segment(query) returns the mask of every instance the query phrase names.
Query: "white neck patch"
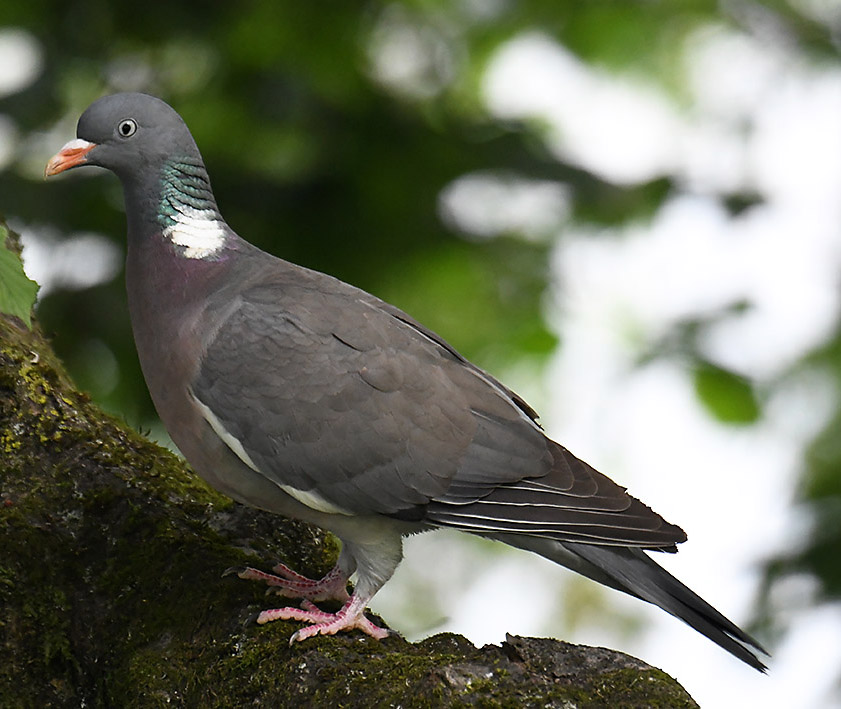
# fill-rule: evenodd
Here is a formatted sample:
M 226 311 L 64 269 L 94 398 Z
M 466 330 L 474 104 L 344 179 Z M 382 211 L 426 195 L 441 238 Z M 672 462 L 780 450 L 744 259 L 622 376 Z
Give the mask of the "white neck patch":
M 178 210 L 170 217 L 175 223 L 163 229 L 163 236 L 184 249 L 183 255 L 187 258 L 196 259 L 205 259 L 214 255 L 223 248 L 225 240 L 225 234 L 223 223 L 213 210 L 203 210 L 194 208 L 187 205 L 179 205 Z

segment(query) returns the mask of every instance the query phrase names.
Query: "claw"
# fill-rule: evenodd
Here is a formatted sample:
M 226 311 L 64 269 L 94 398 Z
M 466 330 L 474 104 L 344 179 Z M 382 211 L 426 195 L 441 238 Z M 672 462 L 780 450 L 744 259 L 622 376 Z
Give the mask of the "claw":
M 259 620 L 260 612 L 256 612 L 249 615 L 243 622 L 243 627 L 247 627 L 254 624 L 259 624 Z

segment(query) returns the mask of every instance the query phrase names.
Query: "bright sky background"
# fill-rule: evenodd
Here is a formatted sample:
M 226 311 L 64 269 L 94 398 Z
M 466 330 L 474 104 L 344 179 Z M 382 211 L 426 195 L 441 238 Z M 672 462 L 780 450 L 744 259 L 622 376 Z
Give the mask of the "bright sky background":
M 617 480 L 690 535 L 677 556 L 657 559 L 737 623 L 749 618 L 762 558 L 801 539 L 806 523 L 790 507 L 802 447 L 824 422 L 839 392 L 818 374 L 791 379 L 768 403 L 759 424 L 739 429 L 713 423 L 696 400 L 689 372 L 679 360 L 661 360 L 637 369 L 634 360 L 677 322 L 745 297 L 757 306 L 731 317 L 704 334 L 707 357 L 766 383 L 827 336 L 839 313 L 838 273 L 841 260 L 841 71 L 811 64 L 785 46 L 765 44 L 722 27 L 711 26 L 696 34 L 685 50 L 690 102 L 680 108 L 662 91 L 637 79 L 593 70 L 547 36 L 532 32 L 514 39 L 498 51 L 485 74 L 483 90 L 488 111 L 502 118 L 542 117 L 549 127 L 546 142 L 555 155 L 623 185 L 671 175 L 684 191 L 666 202 L 652 220 L 600 239 L 568 221 L 568 196 L 564 185 L 481 175 L 464 176 L 442 192 L 441 215 L 481 239 L 521 226 L 528 238 L 554 225 L 560 237 L 552 255 L 556 283 L 546 311 L 563 342 L 542 382 L 515 369 L 502 378 L 541 409 L 548 434 Z M 792 612 L 793 624 L 762 677 L 660 610 L 595 586 L 522 551 L 488 555 L 485 542 L 451 532 L 408 539 L 405 563 L 371 605 L 401 630 L 401 617 L 417 616 L 416 636 L 444 629 L 462 633 L 478 644 L 503 641 L 505 634 L 547 635 L 623 649 L 676 676 L 703 707 L 823 707 L 841 661 L 841 605 Z M 60 283 L 83 287 L 114 275 L 117 255 L 98 235 L 76 235 L 60 247 L 89 265 L 83 281 L 73 272 L 51 270 L 58 242 L 43 234 L 27 237 L 27 271 L 48 288 Z M 23 32 L 0 30 L 0 96 L 19 91 L 37 76 L 42 62 L 36 42 Z M 765 203 L 733 218 L 718 205 L 713 195 L 736 189 L 757 192 Z M 12 120 L 0 114 L 0 169 L 12 159 L 16 134 Z M 795 580 L 781 591 L 781 607 L 808 604 L 811 590 L 806 580 Z M 450 610 L 447 620 L 406 612 L 413 599 L 431 598 Z M 411 56 L 401 65 L 400 43 L 379 36 L 393 71 L 411 71 Z M 580 615 L 570 618 L 565 596 L 577 599 Z M 103 254 L 96 271 L 89 254 Z

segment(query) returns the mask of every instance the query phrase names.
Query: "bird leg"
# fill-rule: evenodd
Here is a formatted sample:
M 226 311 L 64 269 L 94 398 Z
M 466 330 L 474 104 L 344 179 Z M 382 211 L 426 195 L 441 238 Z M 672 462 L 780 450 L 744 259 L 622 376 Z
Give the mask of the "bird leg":
M 321 579 L 316 581 L 303 576 L 281 563 L 273 568 L 274 574 L 269 574 L 250 567 L 229 568 L 224 575 L 235 574 L 244 579 L 263 581 L 274 591 L 283 596 L 303 599 L 300 608 L 288 607 L 264 610 L 257 616 L 256 623 L 263 624 L 279 619 L 303 621 L 312 624 L 300 629 L 291 636 L 290 644 L 319 634 L 332 635 L 342 630 L 358 629 L 380 641 L 394 632 L 377 626 L 364 615 L 366 605 L 392 574 L 402 557 L 402 536 L 394 534 L 367 545 L 344 541 L 337 564 Z M 320 610 L 313 601 L 338 600 L 344 604 L 336 613 Z M 347 592 L 347 580 L 357 570 L 359 575 L 355 590 L 350 597 Z
M 269 591 L 288 598 L 302 598 L 311 601 L 337 600 L 345 603 L 349 598 L 347 591 L 347 583 L 350 575 L 339 563 L 322 578 L 318 580 L 314 580 L 297 573 L 282 563 L 278 563 L 273 569 L 274 574 L 267 573 L 251 567 L 233 567 L 226 570 L 222 576 L 236 574 L 240 579 L 262 581 L 270 587 Z
M 364 615 L 364 610 L 371 596 L 354 593 L 337 613 L 325 613 L 307 599 L 302 602 L 303 609 L 290 607 L 262 611 L 257 618 L 257 624 L 264 624 L 279 619 L 304 621 L 313 624 L 296 631 L 290 638 L 290 646 L 296 641 L 301 641 L 318 634 L 332 635 L 342 630 L 358 629 L 378 640 L 388 637 L 393 631 L 378 627 Z
M 258 615 L 256 622 L 261 625 L 279 619 L 304 621 L 313 624 L 295 632 L 290 639 L 290 645 L 318 634 L 332 635 L 341 630 L 358 629 L 377 639 L 383 639 L 389 635 L 390 631 L 379 627 L 365 617 L 364 610 L 373 593 L 363 595 L 355 593 L 350 597 L 347 592 L 347 583 L 349 575 L 343 564 L 339 563 L 320 580 L 314 580 L 297 573 L 282 563 L 278 563 L 273 569 L 274 575 L 249 567 L 233 567 L 227 570 L 224 575 L 236 574 L 240 579 L 263 581 L 270 587 L 269 591 L 285 597 L 304 599 L 301 604 L 302 608 L 289 607 L 265 610 Z M 335 613 L 323 612 L 312 601 L 337 600 L 344 602 L 343 607 Z

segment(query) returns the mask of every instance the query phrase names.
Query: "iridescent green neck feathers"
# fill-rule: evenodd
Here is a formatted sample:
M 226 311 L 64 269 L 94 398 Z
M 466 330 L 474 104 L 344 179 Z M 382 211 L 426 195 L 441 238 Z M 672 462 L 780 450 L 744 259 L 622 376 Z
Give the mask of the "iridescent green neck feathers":
M 181 255 L 187 258 L 200 259 L 212 258 L 223 246 L 225 241 L 225 225 L 218 210 L 206 170 L 198 158 L 185 157 L 169 160 L 164 166 L 161 173 L 161 195 L 157 216 L 163 235 L 179 248 Z

